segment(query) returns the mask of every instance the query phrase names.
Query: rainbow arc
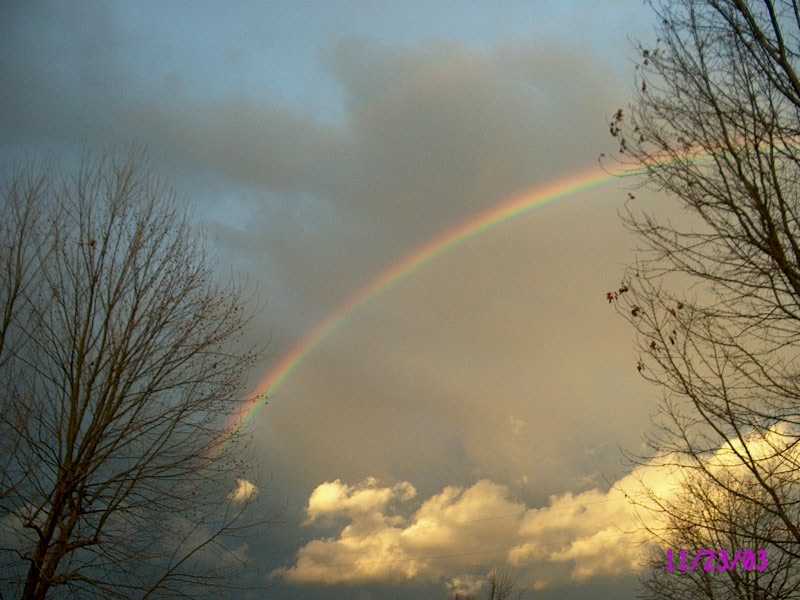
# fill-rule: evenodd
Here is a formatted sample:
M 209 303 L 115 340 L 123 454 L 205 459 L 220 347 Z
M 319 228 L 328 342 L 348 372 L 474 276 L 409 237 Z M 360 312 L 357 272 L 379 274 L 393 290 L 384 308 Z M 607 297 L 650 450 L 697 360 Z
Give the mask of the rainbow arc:
M 448 230 L 442 235 L 415 250 L 398 261 L 361 289 L 346 302 L 320 322 L 272 367 L 258 383 L 252 396 L 244 402 L 228 421 L 227 432 L 233 433 L 251 421 L 266 404 L 267 395 L 279 389 L 307 357 L 336 331 L 353 313 L 414 272 L 450 250 L 491 229 L 535 210 L 540 209 L 583 192 L 600 187 L 623 176 L 635 175 L 639 172 L 620 166 L 610 171 L 599 166 L 537 187 L 483 212 Z

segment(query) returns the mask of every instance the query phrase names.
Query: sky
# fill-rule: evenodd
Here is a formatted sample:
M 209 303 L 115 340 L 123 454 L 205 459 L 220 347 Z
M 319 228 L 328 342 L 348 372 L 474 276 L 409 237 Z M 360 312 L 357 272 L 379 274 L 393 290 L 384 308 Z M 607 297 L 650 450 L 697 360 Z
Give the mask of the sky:
M 659 394 L 638 377 L 632 331 L 604 299 L 635 258 L 635 240 L 618 217 L 635 181 L 602 174 L 597 158 L 617 150 L 608 132 L 608 118 L 634 96 L 634 40 L 652 40 L 654 17 L 641 0 L 530 2 L 336 0 L 335 1 L 3 2 L 0 15 L 0 164 L 5 166 L 47 155 L 71 165 L 85 149 L 118 148 L 133 142 L 147 147 L 153 168 L 188 200 L 218 254 L 220 273 L 239 272 L 248 279 L 258 311 L 247 340 L 267 347 L 242 399 L 265 392 L 270 400 L 262 410 L 242 409 L 252 442 L 253 472 L 237 483 L 233 496 L 258 494 L 257 512 L 283 508 L 283 520 L 240 549 L 252 580 L 269 587 L 254 597 L 319 600 L 440 599 L 455 591 L 485 593 L 485 575 L 494 567 L 516 573 L 531 600 L 634 599 L 642 538 L 624 493 L 636 493 L 638 479 L 663 483 L 669 476 L 625 462 L 622 451 L 641 452 Z M 637 207 L 661 210 L 669 200 L 636 188 Z

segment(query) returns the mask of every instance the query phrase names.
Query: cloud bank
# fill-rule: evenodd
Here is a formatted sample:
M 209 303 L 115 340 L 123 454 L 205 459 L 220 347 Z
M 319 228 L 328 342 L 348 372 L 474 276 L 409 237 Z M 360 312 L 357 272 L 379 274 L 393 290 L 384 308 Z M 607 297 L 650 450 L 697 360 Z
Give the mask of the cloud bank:
M 637 487 L 642 473 L 632 473 L 607 492 L 595 489 L 581 493 L 553 496 L 545 507 L 530 508 L 516 499 L 508 487 L 484 478 L 470 487 L 448 486 L 413 508 L 414 488 L 408 481 L 389 487 L 371 478 L 353 486 L 337 481 L 321 483 L 312 493 L 307 506 L 307 526 L 324 517 L 331 523 L 338 523 L 336 534 L 312 540 L 298 550 L 293 565 L 272 573 L 293 584 L 346 584 L 400 581 L 418 578 L 444 582 L 452 591 L 473 591 L 483 583 L 482 573 L 499 563 L 537 573 L 530 586 L 540 589 L 567 582 L 581 582 L 596 577 L 606 577 L 637 571 L 642 554 L 637 548 L 646 538 L 637 526 L 637 514 L 623 490 Z
M 605 490 L 598 489 L 553 495 L 544 506 L 530 507 L 515 498 L 509 487 L 484 478 L 470 487 L 448 486 L 418 504 L 415 487 L 407 481 L 388 487 L 371 477 L 353 487 L 338 480 L 318 485 L 308 500 L 306 526 L 324 519 L 338 531 L 333 535 L 312 540 L 297 550 L 294 565 L 273 572 L 293 584 L 355 584 L 423 579 L 444 582 L 451 591 L 475 592 L 486 580 L 481 576 L 498 565 L 526 573 L 524 584 L 535 590 L 636 573 L 645 564 L 653 537 L 647 532 L 668 526 L 653 502 L 682 506 L 681 491 L 697 476 L 696 464 L 681 456 L 665 454 L 639 466 Z M 743 463 L 744 447 L 765 472 L 779 473 L 798 464 L 799 451 L 791 445 L 792 437 L 783 426 L 750 434 L 701 457 L 710 472 L 723 479 L 753 485 L 752 473 Z M 720 489 L 709 486 L 707 501 L 725 495 Z

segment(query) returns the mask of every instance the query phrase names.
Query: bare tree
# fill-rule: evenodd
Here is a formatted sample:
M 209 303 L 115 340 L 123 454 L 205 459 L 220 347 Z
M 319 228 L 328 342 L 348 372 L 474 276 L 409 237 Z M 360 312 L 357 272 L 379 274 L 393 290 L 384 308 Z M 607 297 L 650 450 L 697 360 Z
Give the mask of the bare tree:
M 520 600 L 524 594 L 526 590 L 519 587 L 518 580 L 507 571 L 498 571 L 495 569 L 488 574 L 489 586 L 489 600 Z
M 637 370 L 664 390 L 657 432 L 650 441 L 657 458 L 686 470 L 691 482 L 677 500 L 661 500 L 657 508 L 671 520 L 669 543 L 724 543 L 770 549 L 770 561 L 780 562 L 796 582 L 800 557 L 800 483 L 797 445 L 800 440 L 800 135 L 800 6 L 793 0 L 666 0 L 652 4 L 660 23 L 655 47 L 640 47 L 636 100 L 629 110 L 618 110 L 610 121 L 611 132 L 618 140 L 621 160 L 642 171 L 646 184 L 675 198 L 688 215 L 669 222 L 636 210 L 633 195 L 625 219 L 643 244 L 638 259 L 620 287 L 607 296 L 636 328 L 640 355 Z M 716 499 L 736 500 L 730 504 L 680 517 L 686 506 L 704 506 Z M 777 597 L 753 583 L 737 597 Z M 651 597 L 703 597 L 702 577 L 681 596 L 655 595 Z M 734 527 L 733 515 L 758 523 L 759 527 Z
M 493 569 L 487 576 L 487 581 L 489 585 L 487 600 L 521 600 L 526 590 L 519 587 L 518 579 L 512 575 L 507 571 L 500 571 Z M 455 593 L 451 600 L 476 600 L 475 596 L 468 594 Z
M 48 597 L 146 598 L 215 596 L 224 591 L 225 579 L 244 559 L 237 537 L 247 532 L 243 512 L 256 489 L 241 478 L 248 458 L 236 435 L 225 429 L 226 418 L 240 401 L 243 377 L 256 354 L 236 348 L 247 319 L 242 307 L 241 284 L 220 285 L 213 274 L 211 258 L 201 236 L 193 232 L 184 203 L 148 172 L 143 154 L 134 149 L 122 157 L 85 158 L 73 179 L 58 179 L 50 167 L 18 172 L 7 184 L 0 222 L 0 549 L 3 589 L 25 600 L 41 600 Z
M 648 520 L 644 523 L 659 543 L 651 547 L 646 570 L 641 579 L 645 592 L 642 598 L 664 600 L 704 599 L 709 600 L 787 600 L 797 597 L 800 587 L 800 572 L 797 568 L 796 559 L 765 540 L 782 537 L 786 532 L 783 523 L 774 514 L 757 508 L 752 501 L 759 494 L 764 501 L 765 492 L 761 486 L 751 484 L 748 489 L 738 489 L 741 495 L 731 494 L 708 482 L 702 473 L 689 470 L 681 483 L 681 490 L 666 502 L 651 492 L 649 510 L 659 511 L 658 521 Z

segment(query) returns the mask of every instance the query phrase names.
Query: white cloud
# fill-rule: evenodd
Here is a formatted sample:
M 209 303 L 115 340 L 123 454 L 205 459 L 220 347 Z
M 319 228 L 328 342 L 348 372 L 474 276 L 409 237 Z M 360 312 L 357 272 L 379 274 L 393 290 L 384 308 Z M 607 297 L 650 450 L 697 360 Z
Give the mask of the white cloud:
M 230 501 L 238 503 L 247 501 L 253 498 L 257 494 L 258 490 L 257 486 L 245 479 L 235 479 L 235 488 L 229 495 Z
M 399 483 L 393 487 L 380 487 L 377 479 L 370 477 L 360 484 L 352 487 L 338 480 L 321 484 L 313 491 L 309 499 L 306 511 L 308 515 L 307 524 L 325 517 L 345 516 L 355 520 L 359 517 L 373 513 L 381 513 L 395 500 L 404 501 L 412 499 L 416 496 L 416 490 L 410 483 L 406 482 Z
M 487 480 L 479 481 L 469 488 L 449 486 L 423 502 L 407 521 L 386 511 L 391 501 L 411 500 L 413 487 L 406 482 L 390 487 L 380 487 L 372 477 L 352 487 L 339 481 L 323 483 L 314 490 L 308 504 L 309 524 L 321 515 L 345 515 L 350 521 L 336 536 L 313 540 L 298 550 L 295 566 L 275 572 L 291 583 L 324 583 L 328 584 L 402 580 L 420 577 L 445 582 L 451 590 L 472 591 L 481 586 L 481 576 L 500 561 L 512 566 L 549 565 L 548 582 L 556 583 L 618 573 L 636 568 L 636 563 L 630 556 L 630 538 L 614 527 L 632 527 L 635 514 L 621 491 L 595 491 L 553 497 L 547 507 L 532 509 L 513 499 L 509 487 Z M 532 586 L 545 587 L 538 579 Z M 564 564 L 572 565 L 571 570 L 564 570 Z M 554 540 L 567 543 L 552 544 Z
M 529 510 L 522 521 L 519 531 L 520 543 L 508 552 L 507 560 L 516 567 L 547 564 L 567 566 L 569 570 L 557 569 L 555 573 L 548 571 L 549 578 L 559 577 L 575 581 L 581 581 L 597 576 L 606 576 L 635 571 L 639 567 L 640 555 L 640 545 L 646 538 L 638 529 L 636 511 L 619 487 L 606 491 L 594 489 L 578 494 L 565 494 L 552 498 L 547 506 Z M 616 484 L 620 486 L 628 483 L 624 478 Z
M 319 485 L 309 497 L 307 525 L 323 517 L 341 517 L 350 520 L 334 537 L 313 540 L 297 551 L 295 566 L 275 572 L 291 583 L 335 583 L 383 582 L 417 578 L 443 582 L 453 591 L 474 592 L 482 581 L 476 572 L 485 573 L 501 562 L 537 575 L 523 584 L 535 589 L 634 572 L 641 567 L 648 537 L 641 527 L 641 518 L 656 529 L 660 524 L 656 515 L 643 509 L 654 495 L 664 502 L 673 498 L 690 472 L 684 460 L 664 455 L 634 469 L 607 490 L 596 489 L 553 496 L 545 506 L 530 508 L 515 499 L 507 486 L 484 479 L 467 488 L 450 485 L 426 500 L 407 519 L 396 513 L 417 495 L 414 487 L 408 481 L 384 487 L 373 477 L 353 486 L 337 480 Z M 788 438 L 778 430 L 746 440 L 752 456 L 774 462 L 775 451 L 785 449 Z M 714 469 L 725 469 L 732 477 L 747 478 L 746 470 L 732 458 L 736 443 L 705 457 Z M 784 459 L 796 465 L 794 456 Z

